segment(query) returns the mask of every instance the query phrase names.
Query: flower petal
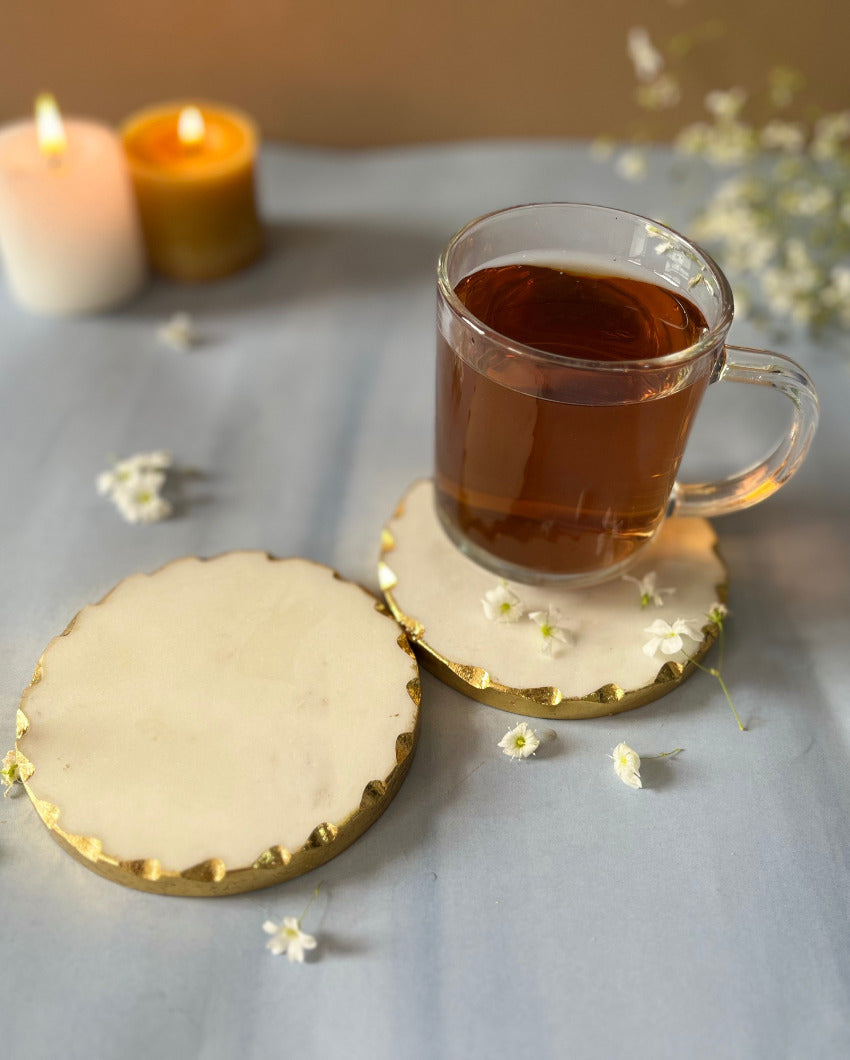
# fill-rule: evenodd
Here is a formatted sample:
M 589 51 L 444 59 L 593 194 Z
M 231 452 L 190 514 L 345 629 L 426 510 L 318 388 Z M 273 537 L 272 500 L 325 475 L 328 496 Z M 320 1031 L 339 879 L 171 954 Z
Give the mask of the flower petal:
M 518 759 L 523 759 L 533 754 L 539 746 L 540 742 L 536 732 L 525 722 L 521 722 L 508 732 L 507 732 L 498 745 L 507 756 Z
M 611 756 L 614 761 L 615 772 L 622 782 L 633 788 L 641 788 L 642 784 L 639 773 L 640 764 L 640 756 L 630 747 L 621 741 L 614 750 Z
M 642 788 L 642 782 L 639 773 L 633 769 L 620 774 L 620 779 L 627 785 L 634 789 L 638 789 Z
M 703 636 L 702 631 L 702 620 L 697 619 L 683 621 L 682 628 L 676 631 L 688 636 L 691 639 L 700 642 Z

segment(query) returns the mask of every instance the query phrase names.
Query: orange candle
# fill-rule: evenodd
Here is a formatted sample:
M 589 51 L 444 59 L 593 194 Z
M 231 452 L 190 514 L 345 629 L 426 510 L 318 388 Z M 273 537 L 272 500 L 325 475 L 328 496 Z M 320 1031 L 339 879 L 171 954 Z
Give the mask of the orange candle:
M 240 112 L 214 104 L 174 104 L 151 108 L 129 118 L 121 132 L 138 199 L 144 234 L 151 263 L 159 271 L 178 280 L 200 281 L 218 278 L 245 266 L 259 255 L 263 236 L 257 215 L 254 185 L 254 165 L 259 136 L 253 123 Z

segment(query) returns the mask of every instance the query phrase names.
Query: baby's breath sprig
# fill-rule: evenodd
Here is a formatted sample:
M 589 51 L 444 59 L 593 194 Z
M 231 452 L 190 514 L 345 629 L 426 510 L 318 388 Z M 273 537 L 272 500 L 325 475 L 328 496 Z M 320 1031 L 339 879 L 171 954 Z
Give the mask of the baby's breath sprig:
M 622 742 L 614 748 L 613 752 L 609 757 L 613 759 L 615 773 L 623 783 L 635 789 L 643 788 L 642 780 L 640 774 L 641 756 L 626 743 Z M 673 750 L 652 755 L 644 755 L 643 759 L 656 759 L 676 756 L 683 751 L 683 747 L 678 747 Z
M 515 623 L 525 614 L 525 607 L 521 600 L 509 587 L 507 581 L 503 579 L 496 587 L 485 593 L 481 601 L 485 616 L 488 620 L 503 623 Z
M 168 518 L 172 513 L 172 504 L 160 494 L 172 465 L 172 456 L 164 449 L 151 452 L 139 453 L 126 459 L 114 461 L 112 467 L 98 475 L 96 484 L 99 493 L 110 498 L 125 520 L 132 523 L 152 523 Z
M 621 580 L 634 584 L 638 590 L 640 606 L 643 611 L 651 602 L 657 607 L 662 607 L 664 603 L 664 596 L 674 594 L 676 590 L 672 588 L 662 588 L 657 586 L 657 574 L 653 569 L 639 579 L 629 575 L 623 575 Z
M 698 158 L 716 170 L 731 173 L 710 195 L 698 194 L 702 206 L 688 225 L 689 233 L 716 254 L 732 280 L 737 314 L 773 327 L 784 318 L 809 329 L 816 337 L 828 331 L 842 338 L 850 322 L 850 108 L 830 113 L 810 105 L 800 120 L 789 120 L 785 110 L 806 86 L 803 74 L 779 65 L 769 72 L 763 90 L 750 96 L 741 86 L 720 87 L 704 94 L 705 119 L 685 125 L 674 139 L 679 158 L 672 175 L 687 173 L 684 155 Z M 643 26 L 629 29 L 626 48 L 636 79 L 636 101 L 647 115 L 674 108 L 693 90 L 689 53 L 696 44 L 713 45 L 715 35 L 703 24 L 656 45 Z M 631 143 L 619 150 L 611 140 L 599 140 L 591 152 L 596 159 L 612 158 L 615 171 L 625 180 L 645 180 L 649 172 L 646 144 L 654 138 L 645 120 Z M 708 281 L 697 272 L 689 279 L 689 288 Z M 664 254 L 670 247 L 662 241 L 655 250 Z M 703 169 L 692 167 L 694 177 Z
M 265 946 L 275 956 L 285 953 L 290 963 L 304 963 L 305 951 L 316 949 L 317 941 L 315 937 L 306 933 L 301 930 L 301 923 L 318 895 L 322 885 L 321 881 L 316 887 L 310 899 L 299 917 L 285 917 L 281 923 L 269 919 L 263 923 L 263 931 L 271 936 Z
M 164 345 L 177 352 L 186 353 L 199 343 L 199 336 L 192 317 L 186 313 L 176 313 L 166 322 L 157 329 L 157 339 Z
M 525 722 L 521 722 L 512 729 L 507 732 L 497 745 L 506 756 L 518 761 L 526 759 L 535 754 L 540 745 L 555 739 L 557 735 L 553 729 L 534 730 Z
M 540 654 L 551 656 L 557 655 L 561 649 L 561 645 L 568 645 L 571 641 L 571 633 L 567 628 L 560 625 L 562 618 L 560 610 L 550 605 L 545 611 L 538 611 L 530 612 L 528 617 L 539 629 L 538 649 Z

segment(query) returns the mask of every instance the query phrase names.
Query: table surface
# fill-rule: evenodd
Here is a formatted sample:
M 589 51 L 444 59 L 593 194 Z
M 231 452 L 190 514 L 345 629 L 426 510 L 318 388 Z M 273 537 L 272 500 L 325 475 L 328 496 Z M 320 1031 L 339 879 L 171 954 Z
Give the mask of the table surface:
M 732 580 L 725 676 L 749 731 L 740 734 L 714 680 L 701 674 L 653 705 L 613 718 L 557 724 L 558 738 L 539 759 L 513 764 L 495 746 L 512 720 L 424 677 L 421 739 L 409 778 L 384 816 L 355 845 L 314 874 L 272 889 L 220 900 L 168 898 L 126 890 L 85 870 L 54 843 L 24 795 L 0 801 L 0 1037 L 11 1053 L 37 1058 L 342 1056 L 375 1060 L 403 1057 L 843 1057 L 850 1025 L 850 769 L 850 623 L 849 360 L 792 334 L 783 348 L 811 371 L 822 396 L 822 424 L 806 465 L 793 482 L 763 506 L 715 522 Z M 151 570 L 178 556 L 247 548 L 312 557 L 374 587 L 380 527 L 411 480 L 431 471 L 434 260 L 452 232 L 475 215 L 522 201 L 599 201 L 683 223 L 689 199 L 668 180 L 668 156 L 657 153 L 647 182 L 626 184 L 576 143 L 487 143 L 351 153 L 269 147 L 262 157 L 260 184 L 270 250 L 261 264 L 224 282 L 190 289 L 157 281 L 127 309 L 99 318 L 66 320 L 27 317 L 0 291 L 0 548 L 2 749 L 13 746 L 16 703 L 43 648 L 77 610 L 132 572 Z M 711 390 L 686 461 L 690 476 L 732 467 L 758 455 L 785 411 L 765 390 L 721 385 Z M 93 487 L 109 456 L 162 447 L 203 474 L 184 481 L 176 518 L 151 526 L 127 525 Z M 300 913 L 319 879 L 324 885 L 303 926 L 320 940 L 314 957 L 301 967 L 266 952 L 262 921 Z M 648 755 L 682 745 L 679 758 L 646 763 L 640 793 L 619 783 L 606 756 L 621 739 Z M 156 327 L 176 310 L 193 313 L 205 341 L 186 355 L 157 344 Z M 764 346 L 763 335 L 736 321 L 734 340 Z

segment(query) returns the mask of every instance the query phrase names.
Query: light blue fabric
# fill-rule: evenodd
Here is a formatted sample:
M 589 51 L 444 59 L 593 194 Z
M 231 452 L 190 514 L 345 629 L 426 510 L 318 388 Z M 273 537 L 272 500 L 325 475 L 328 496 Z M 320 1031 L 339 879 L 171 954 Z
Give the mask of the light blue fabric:
M 28 1059 L 190 1057 L 255 1060 L 281 1056 L 390 1060 L 438 1057 L 633 1058 L 831 1058 L 846 1055 L 850 1020 L 850 827 L 850 623 L 849 378 L 845 363 L 796 336 L 783 349 L 811 370 L 823 399 L 823 423 L 805 468 L 791 485 L 761 507 L 716 522 L 732 582 L 725 676 L 750 731 L 740 734 L 715 682 L 703 674 L 649 707 L 611 719 L 557 724 L 558 739 L 536 760 L 513 764 L 495 746 L 513 720 L 423 677 L 422 738 L 409 778 L 383 818 L 355 846 L 312 875 L 268 891 L 219 900 L 168 899 L 123 889 L 86 871 L 56 846 L 24 797 L 0 801 L 0 1039 L 5 1050 Z M 0 684 L 3 748 L 13 743 L 15 706 L 42 649 L 77 610 L 133 571 L 154 569 L 175 556 L 255 548 L 319 559 L 374 587 L 379 530 L 409 482 L 431 470 L 435 262 L 440 249 L 459 225 L 494 208 L 535 200 L 597 201 L 682 223 L 688 205 L 666 177 L 666 155 L 656 155 L 647 183 L 625 184 L 580 145 L 503 143 L 344 153 L 269 147 L 262 158 L 261 189 L 270 247 L 263 263 L 223 283 L 187 288 L 157 282 L 124 311 L 95 319 L 53 320 L 27 317 L 0 291 Z M 692 476 L 732 469 L 758 455 L 784 421 L 784 409 L 762 389 L 717 387 L 706 403 L 687 466 Z M 109 457 L 161 446 L 205 475 L 186 482 L 180 517 L 149 527 L 127 526 L 93 486 Z M 262 921 L 300 913 L 319 879 L 326 885 L 303 926 L 320 940 L 314 958 L 302 968 L 266 952 Z M 645 790 L 633 792 L 618 781 L 607 753 L 622 739 L 646 755 L 684 746 L 679 758 L 645 763 Z M 183 356 L 156 343 L 156 327 L 180 309 L 193 314 L 206 342 Z M 733 340 L 760 345 L 761 335 L 736 322 Z

